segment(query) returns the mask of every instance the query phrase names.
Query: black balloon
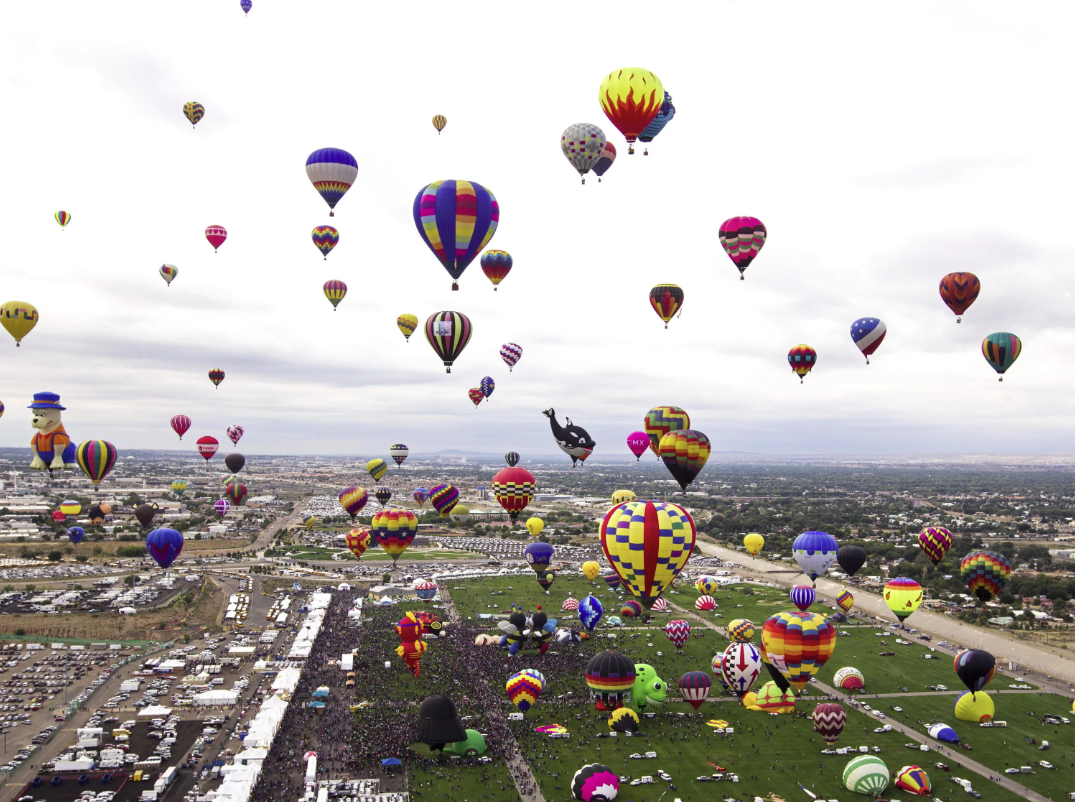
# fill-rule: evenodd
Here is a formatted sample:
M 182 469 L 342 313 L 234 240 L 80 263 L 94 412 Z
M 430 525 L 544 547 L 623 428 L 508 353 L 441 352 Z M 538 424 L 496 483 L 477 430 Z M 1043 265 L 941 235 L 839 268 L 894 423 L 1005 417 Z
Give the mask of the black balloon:
M 779 687 L 782 692 L 786 693 L 791 687 L 787 679 L 775 666 L 767 662 L 764 664 L 775 684 Z
M 837 554 L 837 562 L 843 570 L 848 576 L 854 576 L 857 571 L 865 564 L 867 557 L 865 550 L 859 546 L 851 545 L 847 545 L 839 548 Z
M 593 450 L 596 444 L 585 429 L 574 425 L 569 418 L 565 418 L 567 426 L 562 426 L 557 422 L 554 409 L 550 408 L 542 413 L 549 418 L 552 432 L 559 448 L 572 458 L 574 467 L 580 458 L 585 460 Z
M 548 617 L 546 613 L 539 611 L 532 618 L 532 630 L 535 631 L 542 630 L 548 621 Z
M 446 744 L 467 740 L 465 729 L 458 715 L 453 700 L 440 694 L 425 698 L 420 707 L 417 729 L 419 741 L 428 745 L 434 750 L 442 750 Z
M 149 504 L 142 504 L 137 507 L 134 512 L 135 517 L 143 527 L 148 527 L 151 523 L 157 511 L 156 507 Z
M 87 512 L 89 523 L 93 525 L 101 525 L 105 523 L 105 514 L 98 505 L 92 505 Z
M 230 453 L 225 458 L 225 463 L 230 472 L 234 474 L 242 470 L 245 464 L 245 459 L 243 455 L 238 453 Z
M 984 650 L 965 650 L 957 654 L 954 663 L 956 672 L 960 679 L 972 693 L 982 690 L 994 676 L 996 669 L 996 662 L 994 656 Z
M 510 614 L 508 620 L 520 633 L 526 626 L 526 618 L 524 614 L 520 612 L 515 612 Z

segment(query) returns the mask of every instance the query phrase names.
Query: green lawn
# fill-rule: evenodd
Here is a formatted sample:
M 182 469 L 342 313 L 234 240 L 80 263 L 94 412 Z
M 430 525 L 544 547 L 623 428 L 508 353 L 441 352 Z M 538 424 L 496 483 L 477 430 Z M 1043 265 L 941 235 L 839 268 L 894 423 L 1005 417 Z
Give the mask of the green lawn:
M 468 761 L 446 757 L 437 763 L 427 763 L 409 762 L 408 787 L 412 802 L 471 802 L 471 800 L 497 802 L 521 799 L 504 762 L 499 761 L 477 766 Z
M 1037 695 L 994 692 L 995 679 L 988 689 L 996 707 L 996 719 L 1008 722 L 1007 728 L 982 728 L 972 723 L 956 720 L 953 709 L 955 697 L 914 697 L 878 700 L 885 705 L 877 705 L 889 715 L 924 732 L 926 727 L 917 723 L 946 723 L 956 731 L 962 742 L 973 746 L 970 752 L 950 748 L 952 753 L 963 754 L 1001 774 L 1006 768 L 1027 765 L 1034 765 L 1034 773 L 1011 778 L 1053 800 L 1065 799 L 1068 792 L 1075 791 L 1075 725 L 1046 725 L 1039 722 L 1042 715 L 1053 714 L 1075 720 L 1071 712 L 1071 701 L 1054 694 Z M 984 798 L 994 799 L 992 786 L 985 781 L 980 782 L 964 770 L 961 774 L 953 764 L 952 773 L 972 780 L 975 790 L 982 791 Z M 1051 748 L 1043 753 L 1025 739 L 1048 740 Z M 1045 759 L 1056 768 L 1051 771 L 1037 766 L 1038 761 Z M 903 710 L 902 715 L 890 711 L 889 702 L 897 703 Z M 1036 716 L 1026 715 L 1029 710 Z

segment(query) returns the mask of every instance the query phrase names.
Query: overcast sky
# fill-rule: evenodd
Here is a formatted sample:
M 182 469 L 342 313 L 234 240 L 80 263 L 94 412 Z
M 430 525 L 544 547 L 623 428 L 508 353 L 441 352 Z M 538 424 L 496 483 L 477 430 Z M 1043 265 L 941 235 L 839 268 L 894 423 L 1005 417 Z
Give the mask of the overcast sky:
M 0 167 L 0 296 L 36 304 L 41 320 L 19 349 L 0 331 L 0 445 L 27 445 L 32 394 L 60 392 L 73 439 L 107 438 L 120 449 L 185 447 L 241 423 L 247 452 L 381 455 L 400 440 L 416 450 L 555 452 L 544 409 L 551 406 L 591 432 L 599 456 L 626 452 L 625 438 L 655 404 L 682 405 L 719 452 L 888 454 L 1072 452 L 1072 207 L 1070 3 L 1036 3 L 1032 14 L 1013 13 L 1012 3 L 626 2 L 568 12 L 562 4 L 420 1 L 399 3 L 257 0 L 245 19 L 237 0 L 11 4 L 0 37 L 6 158 Z M 475 261 L 455 292 L 410 219 L 413 197 L 430 181 L 449 178 L 476 180 L 497 194 L 502 219 L 490 246 L 512 252 L 515 268 L 495 293 Z M 650 68 L 673 96 L 677 114 L 649 149 L 631 156 L 596 100 L 603 75 L 626 65 Z M 469 315 L 475 335 L 449 376 L 419 330 L 407 344 L 394 324 L 399 313 L 426 316 L 446 308 Z M 562 129 L 580 121 L 600 125 L 621 154 L 603 181 L 582 185 L 558 147 Z M 303 170 L 310 151 L 342 147 L 357 157 L 360 177 L 331 217 Z M 718 244 L 717 226 L 732 215 L 756 215 L 768 227 L 769 240 L 743 280 Z M 984 289 L 960 326 L 938 297 L 938 279 L 956 269 L 974 271 Z M 1019 334 L 1025 351 L 1000 384 L 979 350 L 982 337 L 997 330 Z M 866 315 L 886 321 L 888 336 L 868 367 L 848 335 L 851 322 Z M 684 287 L 684 312 L 666 330 L 646 299 L 651 286 L 666 281 Z M 818 365 L 801 386 L 785 356 L 799 342 L 817 349 Z M 313 226 L 330 223 L 340 229 L 341 242 L 325 263 L 309 238 Z M 350 292 L 335 314 L 320 290 L 326 279 L 345 280 Z M 475 410 L 466 393 L 488 374 L 498 383 L 491 400 Z M 521 344 L 525 355 L 511 374 L 497 353 L 507 340 Z M 230 234 L 217 255 L 203 237 L 207 224 L 223 224 Z M 204 103 L 206 116 L 193 131 L 181 112 L 189 99 Z M 179 412 L 195 422 L 181 445 L 167 423 Z M 170 289 L 156 272 L 167 261 L 180 269 Z M 216 366 L 228 375 L 218 390 L 206 376 Z M 63 232 L 51 217 L 62 208 L 73 216 Z M 449 119 L 440 137 L 429 120 L 436 113 Z

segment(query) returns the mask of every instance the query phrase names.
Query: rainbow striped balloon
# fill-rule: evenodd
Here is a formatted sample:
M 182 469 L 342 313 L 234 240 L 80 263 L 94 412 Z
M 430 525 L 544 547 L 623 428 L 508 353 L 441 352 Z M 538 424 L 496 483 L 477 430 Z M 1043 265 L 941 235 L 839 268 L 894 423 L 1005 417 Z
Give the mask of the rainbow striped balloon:
M 458 290 L 457 280 L 493 237 L 497 228 L 500 214 L 499 206 L 493 193 L 478 183 L 461 180 L 444 180 L 433 182 L 419 191 L 415 198 L 412 211 L 414 222 L 420 236 L 440 263 L 454 279 L 452 289 Z
M 90 440 L 79 445 L 76 452 L 76 460 L 83 471 L 91 481 L 96 492 L 100 483 L 113 468 L 118 457 L 118 453 L 112 444 L 103 440 Z
M 776 667 L 796 691 L 801 691 L 826 663 L 835 648 L 835 628 L 821 615 L 803 612 L 781 612 L 771 617 L 763 627 L 761 636 L 763 661 Z
M 392 559 L 394 566 L 401 555 L 413 541 L 417 528 L 417 518 L 410 510 L 402 509 L 388 509 L 377 512 L 372 521 L 372 528 L 380 545 Z

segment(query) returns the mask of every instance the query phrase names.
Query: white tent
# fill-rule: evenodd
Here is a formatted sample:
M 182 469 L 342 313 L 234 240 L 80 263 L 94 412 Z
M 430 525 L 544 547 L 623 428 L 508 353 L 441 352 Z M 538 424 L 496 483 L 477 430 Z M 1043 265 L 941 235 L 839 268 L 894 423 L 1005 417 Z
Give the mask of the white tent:
M 151 705 L 144 708 L 138 713 L 138 717 L 143 718 L 161 718 L 169 716 L 173 712 L 171 708 L 158 705 Z
M 230 706 L 237 703 L 239 692 L 235 690 L 215 689 L 196 694 L 193 698 L 194 704 L 201 706 Z
M 295 667 L 289 667 L 283 669 L 278 673 L 271 686 L 271 690 L 275 691 L 282 690 L 292 692 L 297 685 L 301 674 L 300 669 Z

